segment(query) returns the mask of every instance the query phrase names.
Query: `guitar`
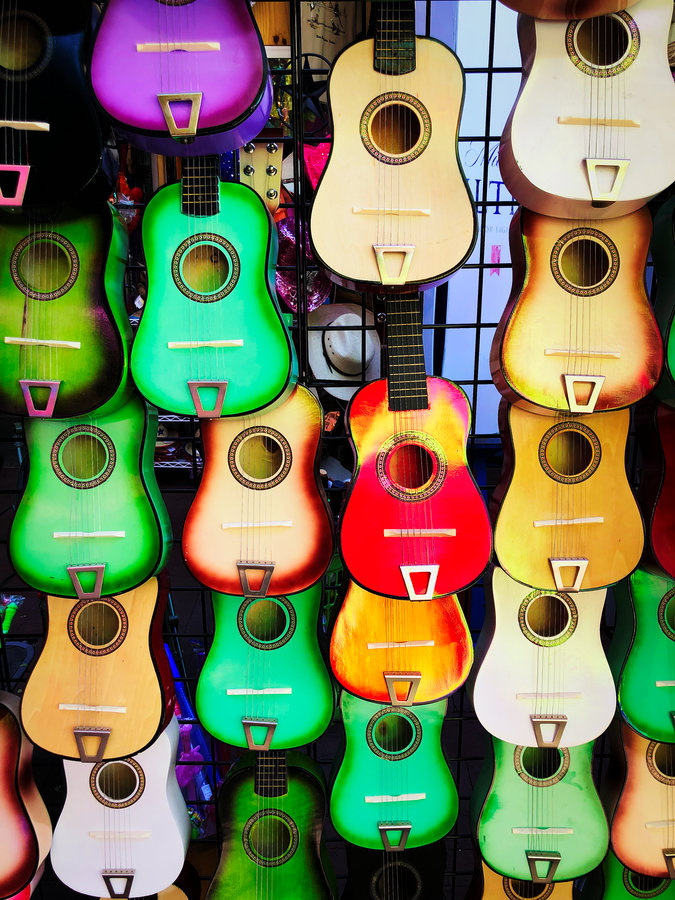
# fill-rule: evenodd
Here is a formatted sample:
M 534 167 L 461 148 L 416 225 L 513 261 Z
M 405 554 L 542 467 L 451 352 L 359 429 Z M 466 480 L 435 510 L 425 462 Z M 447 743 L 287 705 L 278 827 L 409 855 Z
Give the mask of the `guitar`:
M 117 761 L 104 760 L 94 763 L 64 760 L 67 793 L 65 803 L 54 830 L 51 859 L 54 872 L 63 883 L 72 889 L 88 895 L 114 897 L 141 897 L 158 892 L 171 885 L 182 869 L 190 837 L 191 826 L 186 807 L 175 776 L 175 762 L 179 733 L 178 721 L 174 717 L 165 731 L 143 752 Z
M 348 691 L 365 699 L 381 703 L 425 703 L 445 697 L 461 686 L 467 678 L 473 659 L 473 643 L 464 615 L 455 594 L 418 603 L 376 595 L 350 581 L 333 629 L 330 647 L 330 660 L 333 674 Z
M 573 900 L 573 881 L 545 884 L 538 883 L 531 880 L 511 878 L 493 871 L 482 859 L 480 865 L 480 876 L 476 877 L 468 896 L 473 900 L 534 900 L 550 900 Z
M 323 777 L 317 764 L 300 752 L 270 751 L 266 753 L 246 753 L 228 774 L 219 794 L 218 808 L 223 838 L 219 865 L 206 894 L 206 900 L 231 900 L 260 895 L 261 891 L 278 900 L 288 900 L 298 897 L 298 890 L 309 900 L 332 900 L 335 895 L 329 861 L 323 845 L 322 830 L 326 801 Z
M 657 878 L 673 878 L 675 859 L 675 820 L 673 816 L 673 801 L 675 782 L 675 742 L 663 743 L 649 740 L 631 729 L 627 723 L 621 722 L 621 730 L 626 766 L 625 780 L 611 822 L 611 843 L 614 853 L 624 865 L 642 874 Z
M 346 413 L 357 465 L 343 512 L 340 535 L 341 554 L 352 579 L 365 590 L 396 599 L 424 600 L 457 592 L 479 578 L 491 554 L 491 529 L 485 505 L 467 464 L 466 453 L 470 408 L 464 392 L 452 382 L 425 374 L 420 305 L 417 294 L 391 295 L 387 300 L 387 378 L 370 382 L 354 394 Z
M 666 357 L 660 381 L 654 393 L 660 401 L 671 406 L 675 406 L 675 380 L 672 375 L 675 370 L 675 334 L 673 330 L 673 318 L 675 314 L 675 197 L 671 197 L 659 208 L 654 217 L 653 234 L 650 249 L 653 261 L 655 279 L 652 285 L 651 299 L 654 311 L 666 349 Z
M 422 846 L 443 838 L 453 825 L 458 814 L 458 795 L 451 773 L 444 758 L 441 743 L 441 730 L 447 706 L 446 700 L 414 707 L 376 704 L 344 692 L 340 700 L 346 737 L 346 748 L 331 791 L 330 816 L 336 830 L 345 840 L 365 848 L 389 851 Z
M 394 291 L 441 283 L 467 259 L 476 238 L 476 215 L 457 151 L 457 135 L 464 91 L 464 73 L 454 53 L 439 41 L 415 36 L 415 12 L 412 0 L 388 0 L 375 4 L 375 38 L 356 42 L 343 51 L 332 66 L 328 87 L 333 139 L 329 160 L 318 184 L 311 211 L 310 229 L 314 253 L 333 279 L 347 286 Z
M 642 874 L 623 865 L 610 849 L 603 861 L 602 866 L 586 877 L 575 882 L 575 893 L 579 900 L 595 900 L 600 897 L 604 900 L 630 900 L 635 897 L 641 900 L 650 900 L 658 896 L 665 900 L 671 900 L 675 895 L 675 882 L 668 878 L 658 878 Z
M 185 521 L 182 544 L 186 564 L 195 577 L 215 591 L 252 597 L 280 596 L 300 592 L 317 582 L 327 567 L 332 553 L 332 523 L 324 494 L 316 475 L 316 456 L 323 420 L 318 402 L 308 389 L 298 384 L 291 395 L 281 406 L 246 418 L 205 420 L 201 427 L 204 450 L 204 468 L 202 479 Z
M 12 0 L 4 4 L 0 13 L 0 50 L 2 57 L 0 78 L 0 207 L 45 207 L 72 197 L 90 184 L 98 172 L 102 154 L 102 135 L 84 76 L 83 51 L 89 36 L 91 4 L 82 0 L 65 0 L 57 5 L 49 0 Z
M 274 266 L 276 258 L 276 233 L 264 203 L 254 191 L 240 184 L 219 182 L 217 157 L 183 161 L 182 183 L 162 187 L 149 202 L 143 218 L 143 239 L 148 271 L 148 297 L 131 353 L 132 374 L 140 392 L 151 402 L 174 413 L 201 417 L 242 416 L 287 397 L 297 377 L 295 354 L 277 303 L 274 287 Z
M 520 13 L 541 19 L 554 19 L 558 20 L 579 19 L 585 19 L 620 11 L 635 4 L 638 0 L 501 0 L 504 5 Z
M 127 231 L 114 209 L 104 204 L 85 213 L 63 208 L 58 215 L 44 219 L 18 213 L 0 216 L 0 289 L 3 298 L 0 315 L 0 410 L 13 415 L 67 418 L 94 412 L 101 416 L 127 400 L 131 389 L 128 370 L 128 354 L 132 336 L 122 291 L 128 244 Z
M 33 743 L 59 756 L 86 761 L 130 756 L 143 750 L 167 727 L 175 709 L 175 690 L 162 639 L 162 626 L 169 585 L 159 586 L 157 579 L 151 578 L 139 587 L 125 593 L 96 600 L 80 600 L 72 606 L 59 597 L 47 597 L 49 626 L 45 645 L 30 675 L 23 695 L 21 712 L 23 726 Z
M 591 775 L 592 742 L 571 748 L 525 747 L 507 743 L 492 736 L 493 758 L 486 756 L 481 785 L 472 799 L 476 832 L 482 858 L 493 870 L 509 878 L 547 884 L 573 879 L 588 872 L 601 862 L 608 847 L 608 827 L 606 818 Z
M 608 727 L 615 713 L 616 697 L 613 678 L 600 641 L 600 626 L 606 590 L 586 591 L 578 605 L 568 593 L 533 589 L 514 580 L 496 566 L 492 574 L 491 590 L 487 589 L 487 611 L 481 642 L 488 645 L 477 671 L 473 688 L 473 702 L 477 717 L 487 731 L 504 741 L 527 746 L 550 747 L 570 747 L 592 741 Z
M 28 890 L 26 897 L 30 895 L 31 883 L 35 883 L 48 852 L 51 840 L 51 825 L 48 812 L 34 782 L 31 766 L 32 746 L 21 729 L 19 718 L 19 698 L 2 690 L 0 694 L 0 839 L 2 850 L 0 857 L 0 897 L 9 898 Z
M 25 419 L 25 430 L 30 466 L 28 481 L 12 523 L 9 545 L 11 559 L 18 576 L 36 590 L 62 597 L 92 600 L 122 593 L 140 585 L 163 567 L 171 547 L 171 530 L 167 511 L 156 481 L 153 466 L 154 445 L 157 432 L 157 413 L 135 394 L 121 407 L 105 416 L 64 419 Z
M 443 875 L 445 871 L 446 854 L 443 840 L 426 846 L 398 851 L 381 851 L 364 849 L 347 843 L 346 850 L 348 879 L 340 900 L 435 900 L 443 895 Z
M 644 280 L 652 218 L 646 206 L 636 212 L 606 221 L 601 230 L 582 221 L 551 218 L 521 208 L 511 220 L 510 243 L 514 271 L 513 288 L 492 343 L 491 372 L 496 386 L 509 401 L 537 413 L 541 408 L 576 413 L 600 412 L 632 405 L 654 388 L 660 377 L 663 360 L 662 340 L 645 291 Z
M 567 593 L 597 589 L 614 583 L 632 572 L 639 562 L 645 540 L 642 520 L 626 476 L 625 450 L 629 421 L 629 410 L 573 416 L 535 415 L 501 401 L 499 418 L 505 457 L 502 479 L 492 496 L 497 509 L 495 528 L 495 552 L 501 567 L 514 579 L 543 590 Z
M 673 467 L 672 455 L 675 438 L 675 410 L 665 405 L 645 402 L 638 407 L 636 418 L 636 430 L 643 457 L 643 470 L 638 497 L 643 516 L 645 520 L 647 537 L 643 562 L 646 566 L 657 574 L 665 573 L 675 577 L 675 542 L 673 530 L 675 526 Z
M 197 712 L 202 725 L 215 737 L 230 744 L 251 749 L 281 749 L 309 744 L 324 732 L 332 717 L 334 701 L 332 684 L 317 641 L 317 623 L 322 595 L 322 583 L 318 582 L 306 590 L 290 596 L 245 598 L 213 593 L 215 628 L 214 639 L 200 675 L 196 695 Z
M 90 72 L 93 91 L 103 111 L 134 145 L 151 152 L 168 155 L 199 156 L 237 149 L 256 136 L 265 125 L 272 105 L 272 87 L 265 49 L 247 0 L 191 0 L 187 2 L 163 2 L 159 10 L 155 0 L 109 0 L 95 36 Z
M 641 0 L 627 12 L 623 10 L 596 17 L 557 22 L 521 16 L 518 21 L 518 33 L 524 72 L 519 94 L 500 140 L 500 170 L 507 189 L 522 205 L 539 213 L 566 218 L 602 219 L 620 216 L 638 209 L 675 179 L 675 162 L 669 149 L 673 129 L 660 110 L 675 103 L 675 90 L 666 52 L 672 12 L 671 0 Z M 553 85 L 557 102 L 551 102 Z

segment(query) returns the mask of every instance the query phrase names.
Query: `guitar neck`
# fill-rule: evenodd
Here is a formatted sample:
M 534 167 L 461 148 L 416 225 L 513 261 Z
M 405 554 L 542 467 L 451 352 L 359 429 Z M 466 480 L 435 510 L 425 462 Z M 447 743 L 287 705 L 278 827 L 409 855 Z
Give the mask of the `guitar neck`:
M 429 405 L 424 357 L 421 304 L 418 293 L 388 296 L 386 301 L 387 321 L 387 365 L 388 403 L 390 411 L 399 411 L 427 409 Z
M 378 72 L 391 75 L 402 75 L 413 71 L 416 66 L 415 25 L 415 4 L 410 0 L 384 0 L 375 4 L 376 12 L 373 68 Z
M 278 751 L 271 750 L 257 753 L 254 784 L 254 791 L 257 796 L 264 797 L 277 797 L 287 795 L 288 789 L 286 758 L 286 752 L 282 750 Z
M 181 210 L 183 214 L 195 216 L 208 216 L 217 215 L 220 210 L 219 177 L 219 156 L 209 156 L 207 157 L 185 157 L 182 163 L 183 167 L 181 181 Z

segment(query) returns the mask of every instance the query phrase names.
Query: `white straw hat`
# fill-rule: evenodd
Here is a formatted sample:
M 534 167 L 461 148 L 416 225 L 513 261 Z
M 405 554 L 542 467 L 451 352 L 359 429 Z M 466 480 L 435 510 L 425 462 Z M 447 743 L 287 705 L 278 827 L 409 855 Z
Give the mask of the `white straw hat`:
M 324 386 L 324 390 L 341 399 L 349 400 L 359 387 L 355 386 L 339 386 L 338 381 L 360 381 L 362 376 L 367 382 L 380 377 L 380 341 L 376 331 L 371 330 L 374 323 L 373 314 L 366 309 L 366 325 L 371 327 L 363 332 L 361 308 L 355 304 L 343 303 L 328 303 L 309 313 L 307 322 L 311 326 L 331 326 L 331 330 L 309 331 L 308 336 L 309 363 L 316 379 L 336 381 L 336 385 Z M 362 349 L 364 353 L 363 370 L 362 374 Z

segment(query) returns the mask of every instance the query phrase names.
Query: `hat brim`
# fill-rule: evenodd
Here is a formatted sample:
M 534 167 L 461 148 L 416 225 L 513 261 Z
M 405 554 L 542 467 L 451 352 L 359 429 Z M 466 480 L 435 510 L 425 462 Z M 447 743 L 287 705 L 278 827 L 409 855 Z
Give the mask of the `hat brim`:
M 320 385 L 324 390 L 339 399 L 349 400 L 361 385 L 361 373 L 357 372 L 354 376 L 343 375 L 330 367 L 323 351 L 323 340 L 324 330 L 308 331 L 308 360 L 314 376 L 317 380 L 335 382 L 335 384 L 326 384 Z M 356 304 L 342 303 L 329 303 L 322 306 L 308 314 L 308 325 L 313 326 L 329 326 L 341 315 L 351 314 L 362 318 L 362 308 Z M 363 381 L 368 382 L 380 377 L 380 338 L 374 329 L 371 333 L 375 346 L 375 351 L 369 364 L 363 373 Z M 372 311 L 365 309 L 366 326 L 371 327 L 375 324 Z M 359 385 L 342 385 L 342 381 L 359 381 Z

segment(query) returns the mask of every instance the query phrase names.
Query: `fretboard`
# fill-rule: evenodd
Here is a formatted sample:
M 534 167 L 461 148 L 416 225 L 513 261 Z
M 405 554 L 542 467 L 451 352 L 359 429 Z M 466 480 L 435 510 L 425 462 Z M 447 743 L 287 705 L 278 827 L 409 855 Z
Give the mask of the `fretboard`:
M 184 157 L 182 162 L 181 195 L 181 209 L 183 214 L 201 216 L 216 215 L 219 211 L 219 173 L 220 161 L 217 155 L 207 157 Z
M 415 0 L 383 0 L 374 4 L 376 17 L 373 64 L 375 71 L 385 74 L 400 75 L 414 71 L 416 64 L 415 35 Z
M 287 780 L 286 751 L 271 751 L 258 752 L 256 762 L 254 789 L 256 795 L 263 797 L 276 797 L 285 795 L 288 791 Z
M 428 398 L 423 343 L 421 304 L 418 292 L 413 294 L 389 295 L 386 300 L 388 405 L 390 410 L 396 411 L 424 409 L 428 408 Z

